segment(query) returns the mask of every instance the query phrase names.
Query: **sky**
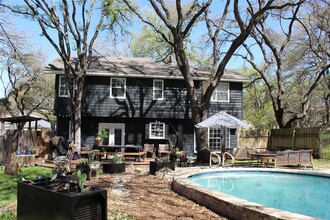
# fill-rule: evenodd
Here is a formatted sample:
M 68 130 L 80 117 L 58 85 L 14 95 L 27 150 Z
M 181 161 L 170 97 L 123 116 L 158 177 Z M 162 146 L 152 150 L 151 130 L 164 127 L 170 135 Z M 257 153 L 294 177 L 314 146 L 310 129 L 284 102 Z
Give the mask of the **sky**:
M 54 48 L 44 36 L 41 36 L 41 30 L 37 22 L 29 20 L 20 16 L 11 16 L 10 19 L 12 19 L 15 23 L 13 28 L 15 28 L 17 32 L 23 32 L 24 35 L 28 36 L 29 40 L 29 43 L 33 45 L 34 48 L 38 48 L 45 52 L 46 58 L 46 60 L 45 65 L 46 65 L 59 56 L 58 55 Z M 238 68 L 243 66 L 243 61 L 239 59 L 232 59 L 227 66 L 228 69 L 233 69 Z M 139 30 L 140 25 L 135 24 L 132 28 L 134 32 L 138 32 Z M 4 98 L 4 89 L 1 84 L 0 89 L 0 98 Z M 200 30 L 196 31 L 200 33 Z M 102 37 L 101 35 L 99 38 Z M 106 33 L 101 33 L 104 34 Z

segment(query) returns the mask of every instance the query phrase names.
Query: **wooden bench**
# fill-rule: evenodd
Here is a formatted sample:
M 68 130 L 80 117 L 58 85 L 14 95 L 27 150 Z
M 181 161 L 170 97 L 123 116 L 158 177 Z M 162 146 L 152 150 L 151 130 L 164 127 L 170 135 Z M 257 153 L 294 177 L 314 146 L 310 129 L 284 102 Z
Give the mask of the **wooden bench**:
M 118 152 L 102 152 L 100 151 L 96 153 L 97 160 L 99 160 L 99 161 L 103 159 L 103 158 L 105 159 L 109 159 L 111 155 L 112 156 L 114 155 Z
M 312 154 L 314 150 L 303 150 L 293 151 L 290 150 L 286 151 L 278 151 L 276 154 L 274 163 L 274 167 L 276 168 L 282 166 L 289 166 L 306 167 L 310 167 L 314 170 L 313 158 Z
M 148 145 L 146 143 L 143 148 L 143 151 L 137 152 L 124 152 L 123 151 L 122 156 L 125 158 L 129 156 L 131 156 L 135 157 L 136 161 L 141 161 L 141 158 L 144 162 L 148 149 Z

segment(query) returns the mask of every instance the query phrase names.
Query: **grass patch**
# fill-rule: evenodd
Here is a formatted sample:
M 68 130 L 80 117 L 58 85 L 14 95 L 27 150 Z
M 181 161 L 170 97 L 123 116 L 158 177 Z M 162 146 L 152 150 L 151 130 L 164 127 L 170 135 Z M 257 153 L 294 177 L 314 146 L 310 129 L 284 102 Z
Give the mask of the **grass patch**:
M 16 212 L 17 211 L 9 211 L 1 212 L 0 210 L 0 219 L 3 220 L 15 220 L 17 219 Z
M 314 167 L 317 168 L 325 168 L 330 169 L 330 159 L 313 159 Z
M 0 208 L 9 204 L 12 203 L 16 202 L 17 198 L 17 181 L 21 180 L 22 178 L 26 179 L 30 179 L 35 178 L 41 176 L 45 177 L 49 177 L 53 175 L 53 170 L 49 168 L 39 167 L 24 167 L 18 176 L 11 176 L 4 173 L 4 169 L 0 169 Z M 5 218 L 0 218 L 0 219 L 4 219 Z

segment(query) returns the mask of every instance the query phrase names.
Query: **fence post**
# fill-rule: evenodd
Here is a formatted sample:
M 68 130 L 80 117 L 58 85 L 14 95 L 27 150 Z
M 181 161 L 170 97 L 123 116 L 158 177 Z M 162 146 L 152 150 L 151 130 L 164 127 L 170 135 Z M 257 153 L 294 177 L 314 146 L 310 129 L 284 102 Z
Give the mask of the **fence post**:
M 296 131 L 294 127 L 292 134 L 292 149 L 293 151 L 296 147 L 295 146 L 295 131 Z

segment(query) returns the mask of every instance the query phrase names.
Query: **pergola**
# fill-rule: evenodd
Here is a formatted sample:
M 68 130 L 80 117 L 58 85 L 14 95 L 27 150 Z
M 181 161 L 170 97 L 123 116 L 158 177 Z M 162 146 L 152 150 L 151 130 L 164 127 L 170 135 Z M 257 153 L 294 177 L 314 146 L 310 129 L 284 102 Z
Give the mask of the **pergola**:
M 18 124 L 21 123 L 27 123 L 28 121 L 29 125 L 28 130 L 31 130 L 31 122 L 35 121 L 36 122 L 35 125 L 35 130 L 37 130 L 37 121 L 42 120 L 42 118 L 35 117 L 29 116 L 15 116 L 17 117 L 13 117 L 1 118 L 0 121 L 3 122 L 9 122 Z

